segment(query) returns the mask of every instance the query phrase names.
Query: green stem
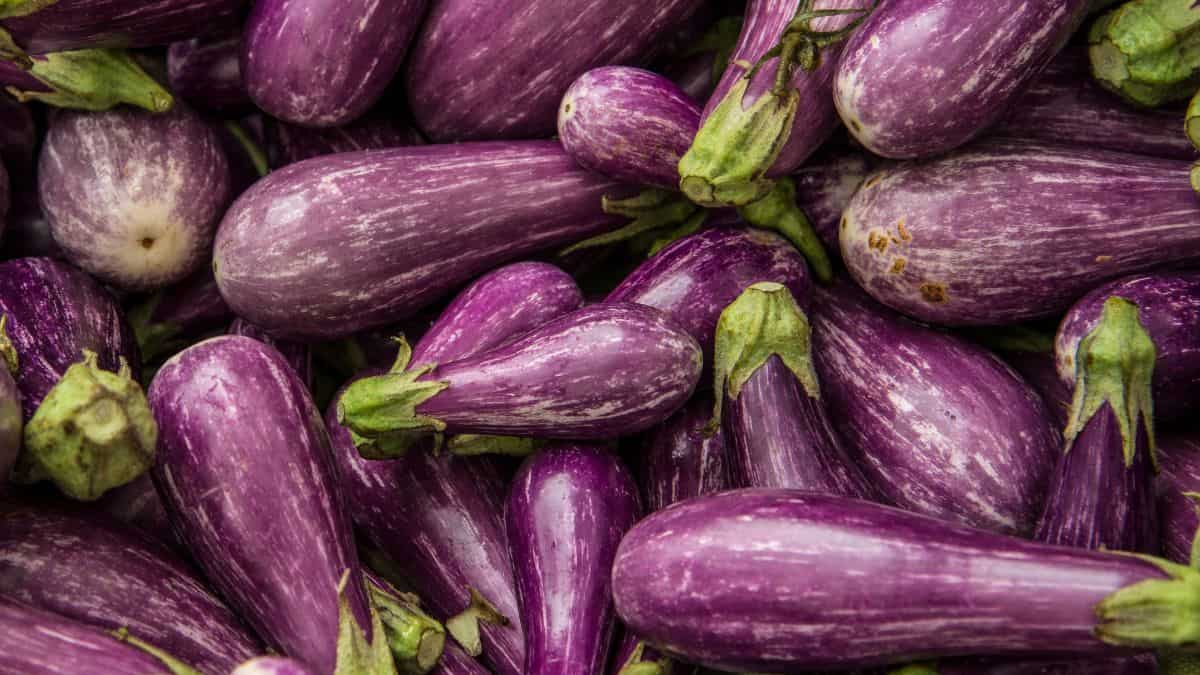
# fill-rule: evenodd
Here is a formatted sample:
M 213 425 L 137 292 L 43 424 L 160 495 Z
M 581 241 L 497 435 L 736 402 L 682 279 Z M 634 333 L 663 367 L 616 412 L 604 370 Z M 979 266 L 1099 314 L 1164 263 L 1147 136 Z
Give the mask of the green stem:
M 256 141 L 247 133 L 237 121 L 227 120 L 224 124 L 229 133 L 235 138 L 251 162 L 259 177 L 263 177 L 270 173 L 266 154 Z
M 86 49 L 82 50 L 51 53 L 33 58 L 30 73 L 49 88 L 50 92 L 22 91 L 9 86 L 8 91 L 22 102 L 35 100 L 57 107 L 97 111 L 106 110 L 120 104 L 130 104 L 156 113 L 168 111 L 173 104 L 173 97 L 137 64 L 127 51 L 112 49 Z
M 622 666 L 617 675 L 672 675 L 672 660 L 665 656 L 656 661 L 643 661 L 646 644 L 639 641 L 628 659 Z
M 507 626 L 510 622 L 509 618 L 500 613 L 495 607 L 474 588 L 468 588 L 470 598 L 468 607 L 462 612 L 446 620 L 445 625 L 446 629 L 456 641 L 467 653 L 474 657 L 480 656 L 483 652 L 479 623 L 482 622 L 498 626 Z
M 406 674 L 422 675 L 430 671 L 437 663 L 443 653 L 446 632 L 442 625 L 421 610 L 417 596 L 402 593 L 378 583 L 369 576 L 364 575 L 364 582 L 369 593 L 372 607 L 382 625 L 382 631 L 397 671 Z
M 694 204 L 670 191 L 650 188 L 631 198 L 614 200 L 606 196 L 601 200 L 604 213 L 631 218 L 631 222 L 622 228 L 581 241 L 562 250 L 560 254 L 564 256 L 583 249 L 607 245 L 636 238 L 647 233 L 692 222 L 697 216 L 703 220 L 705 213 Z
M 888 675 L 939 675 L 935 663 L 931 662 L 927 663 L 922 663 L 912 664 L 896 669 L 889 671 Z
M 143 651 L 158 659 L 173 675 L 201 675 L 198 671 L 164 651 L 131 635 L 126 628 L 120 628 L 110 633 L 117 639 Z
M 1098 18 L 1089 32 L 1089 55 L 1094 76 L 1101 85 L 1134 103 L 1145 106 L 1156 106 L 1190 97 L 1200 84 L 1200 7 L 1193 7 L 1193 0 L 1131 0 Z
M 1051 354 L 1054 349 L 1054 332 L 1045 330 L 1033 325 L 1018 324 L 1004 327 L 968 328 L 963 331 L 967 336 L 993 350 L 1011 352 Z
M 176 324 L 165 322 L 155 322 L 152 317 L 163 296 L 160 291 L 133 306 L 128 312 L 127 316 L 136 338 L 143 363 L 153 363 L 182 349 L 186 342 L 182 337 L 182 328 Z
M 833 274 L 832 264 L 819 237 L 808 218 L 797 204 L 794 182 L 791 178 L 781 178 L 774 182 L 771 190 L 761 199 L 740 208 L 739 213 L 749 223 L 757 228 L 777 231 L 794 244 L 806 258 L 816 278 L 823 283 L 831 282 Z
M 461 456 L 498 455 L 517 457 L 527 457 L 544 445 L 544 441 L 532 438 L 470 434 L 461 434 L 450 437 L 445 444 L 445 449 L 451 454 Z
M 1195 646 L 1200 639 L 1200 571 L 1150 556 L 1126 553 L 1114 553 L 1136 557 L 1160 569 L 1168 576 L 1164 579 L 1148 579 L 1113 592 L 1095 607 L 1099 620 L 1095 634 L 1105 643 L 1121 647 L 1145 649 L 1166 649 Z

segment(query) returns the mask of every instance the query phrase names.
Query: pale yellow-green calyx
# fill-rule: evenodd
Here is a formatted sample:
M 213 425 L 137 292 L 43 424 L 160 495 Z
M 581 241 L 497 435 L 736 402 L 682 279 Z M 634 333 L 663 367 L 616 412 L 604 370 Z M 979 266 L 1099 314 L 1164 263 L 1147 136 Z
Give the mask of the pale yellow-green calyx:
M 1200 570 L 1140 554 L 1120 553 L 1140 559 L 1164 572 L 1168 578 L 1144 580 L 1113 592 L 1095 607 L 1099 622 L 1095 630 L 1098 638 L 1109 644 L 1123 647 L 1149 649 L 1194 648 L 1200 644 Z
M 18 373 L 19 367 L 19 359 L 17 351 L 11 340 L 7 334 L 7 325 L 8 315 L 0 315 L 0 358 L 11 374 L 14 376 Z
M 1100 85 L 1136 104 L 1144 106 L 1156 106 L 1190 97 L 1200 83 L 1200 6 L 1195 6 L 1193 0 L 1134 0 L 1125 3 L 1096 20 L 1089 32 L 1089 54 L 1093 75 Z
M 445 643 L 445 630 L 441 624 L 423 612 L 419 606 L 419 599 L 413 595 L 399 592 L 394 589 L 379 584 L 366 574 L 363 579 L 369 594 L 371 607 L 381 623 L 384 637 L 397 671 L 402 674 L 421 675 L 430 671 L 435 666 L 442 655 Z
M 141 68 L 125 50 L 111 49 L 86 49 L 45 54 L 31 59 L 29 72 L 52 91 L 21 90 L 11 86 L 6 89 L 21 102 L 36 100 L 56 107 L 96 111 L 104 111 L 121 104 L 133 105 L 155 113 L 164 112 L 173 107 L 172 95 Z
M 654 661 L 644 661 L 645 642 L 639 641 L 628 659 L 622 666 L 617 675 L 672 675 L 672 662 L 667 656 Z
M 469 654 L 474 657 L 480 656 L 483 652 L 480 630 L 480 622 L 498 626 L 509 626 L 510 620 L 500 612 L 474 588 L 468 588 L 470 601 L 466 609 L 453 617 L 446 620 L 445 625 L 446 629 L 460 646 Z
M 607 196 L 602 197 L 602 209 L 606 214 L 630 218 L 629 224 L 615 230 L 581 241 L 562 250 L 561 255 L 567 255 L 579 250 L 632 240 L 660 230 L 675 229 L 694 223 L 696 229 L 707 214 L 701 209 L 676 193 L 655 188 L 649 188 L 634 196 L 623 199 L 613 199 Z
M 445 444 L 445 450 L 451 454 L 462 456 L 474 456 L 491 454 L 515 457 L 525 457 L 532 454 L 545 443 L 539 439 L 522 437 L 469 434 L 462 434 L 449 437 Z

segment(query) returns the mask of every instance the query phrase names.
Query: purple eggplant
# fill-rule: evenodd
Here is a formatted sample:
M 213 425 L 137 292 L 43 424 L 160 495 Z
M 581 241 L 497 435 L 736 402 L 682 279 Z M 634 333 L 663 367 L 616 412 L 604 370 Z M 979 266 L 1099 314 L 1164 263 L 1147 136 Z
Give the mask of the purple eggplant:
M 409 367 L 410 355 L 404 347 L 390 373 L 358 381 L 345 391 L 338 406 L 339 421 L 356 433 L 359 450 L 372 458 L 384 458 L 405 452 L 416 433 L 493 434 L 559 439 L 609 439 L 642 431 L 665 419 L 685 402 L 699 381 L 702 365 L 701 346 L 670 317 L 653 308 L 631 303 L 602 303 L 565 314 L 499 347 L 448 364 Z
M 695 667 L 677 664 L 646 643 L 630 631 L 624 630 L 610 659 L 607 671 L 610 675 L 684 675 L 688 673 L 694 675 Z
M 1 162 L 0 164 L 0 234 L 2 234 L 6 223 L 6 217 L 10 207 L 10 203 L 11 199 L 10 194 L 11 189 L 8 173 Z
M 150 475 L 144 474 L 133 481 L 108 492 L 97 503 L 97 508 L 116 520 L 136 528 L 150 535 L 159 541 L 182 550 L 184 548 L 173 529 L 168 515 Z
M 230 168 L 215 133 L 202 118 L 178 105 L 170 112 L 157 115 L 123 108 L 101 113 L 60 112 L 52 120 L 39 162 L 39 193 L 54 239 L 72 261 L 101 280 L 123 288 L 141 290 L 157 288 L 182 280 L 205 263 L 216 227 L 230 194 Z
M 231 335 L 241 335 L 255 339 L 276 348 L 294 370 L 306 386 L 311 388 L 313 380 L 312 354 L 309 345 L 274 338 L 260 328 L 242 319 L 238 318 L 233 321 L 226 332 Z
M 1056 428 L 1065 429 L 1073 396 L 1071 388 L 1063 384 L 1057 373 L 1053 355 L 1048 353 L 1024 351 L 1006 352 L 1002 354 L 1003 360 L 1022 376 L 1025 381 L 1040 395 Z
M 223 297 L 239 315 L 282 337 L 340 337 L 405 318 L 469 279 L 503 262 L 614 229 L 622 220 L 601 211 L 603 196 L 628 197 L 630 189 L 578 168 L 555 141 L 532 141 L 427 146 L 331 155 L 283 167 L 258 183 L 236 200 L 219 229 L 213 262 Z
M 143 360 L 149 364 L 169 356 L 185 347 L 189 339 L 197 338 L 205 332 L 217 329 L 233 319 L 233 313 L 221 296 L 211 269 L 206 266 L 182 281 L 159 291 L 135 305 L 129 312 L 129 319 L 135 332 Z
M 839 148 L 819 153 L 793 176 L 796 190 L 797 203 L 808 218 L 825 247 L 832 251 L 838 251 L 838 227 L 844 210 L 857 190 L 873 170 L 877 162 L 869 155 L 853 148 Z
M 710 24 L 704 33 L 692 40 L 686 49 L 682 49 L 664 64 L 661 71 L 693 100 L 699 103 L 705 103 L 715 90 L 737 43 L 743 21 L 741 16 L 725 16 Z
M 277 168 L 307 159 L 324 155 L 362 150 L 373 150 L 424 144 L 423 140 L 418 132 L 410 126 L 383 113 L 369 113 L 349 124 L 332 128 L 320 129 L 297 126 L 269 118 L 265 119 L 265 130 L 267 151 L 271 166 Z
M 214 585 L 270 645 L 322 672 L 356 668 L 366 672 L 393 673 L 385 628 L 370 602 L 352 541 L 349 520 L 342 509 L 328 436 L 302 382 L 277 349 L 243 336 L 222 336 L 194 345 L 169 360 L 158 373 L 148 395 L 161 428 L 159 459 L 153 474 L 162 499 L 195 561 Z M 433 661 L 440 652 L 440 632 L 420 630 L 421 641 L 436 642 Z
M 640 515 L 637 489 L 631 475 L 614 455 L 593 446 L 566 444 L 547 449 L 527 459 L 512 482 L 505 510 L 508 537 L 516 574 L 522 615 L 525 619 L 526 649 L 525 675 L 602 675 L 615 623 L 610 590 L 612 564 L 619 541 Z
M 1141 322 L 1149 333 L 1157 350 L 1157 358 L 1153 366 L 1154 411 L 1156 419 L 1165 420 L 1179 419 L 1196 410 L 1200 400 L 1200 338 L 1195 327 L 1200 324 L 1200 272 L 1156 272 L 1124 278 L 1097 287 L 1076 301 L 1063 320 L 1055 341 L 1056 360 L 1059 375 L 1067 386 L 1075 386 L 1077 367 L 1075 353 L 1083 336 L 1094 329 L 1099 322 L 1106 299 L 1111 296 L 1118 296 L 1138 305 Z
M 679 501 L 728 489 L 730 485 L 726 439 L 720 426 L 710 432 L 706 428 L 712 418 L 713 402 L 711 396 L 699 394 L 680 410 L 657 427 L 648 438 L 642 457 L 640 471 L 641 484 L 647 512 L 654 512 Z
M 1160 471 L 1158 504 L 1161 524 L 1163 555 L 1176 563 L 1195 566 L 1200 560 L 1200 550 L 1197 536 L 1200 532 L 1200 449 L 1200 441 L 1192 434 L 1172 434 L 1158 440 L 1158 454 Z
M 128 629 L 134 636 L 152 643 L 204 673 L 224 674 L 263 649 L 232 611 L 201 584 L 182 561 L 147 536 L 102 517 L 30 506 L 9 507 L 0 516 L 0 596 L 106 630 Z
M 1066 548 L 998 535 L 863 501 L 790 490 L 751 489 L 698 498 L 653 514 L 636 525 L 623 539 L 612 572 L 612 589 L 617 611 L 626 624 L 667 653 L 723 670 L 767 672 L 854 668 L 981 653 L 1036 657 L 1048 653 L 1094 658 L 1120 655 L 1122 649 L 1181 646 L 1193 639 L 1190 630 L 1178 628 L 1194 620 L 1199 571 L 1152 558 Z
M 816 289 L 812 316 L 814 358 L 827 406 L 853 457 L 885 499 L 905 509 L 1002 533 L 1029 534 L 1035 525 L 1061 442 L 1042 401 L 1016 373 L 986 350 L 963 339 L 913 323 L 877 305 L 844 280 L 831 288 Z
M 480 5 L 473 0 L 446 0 L 433 3 L 413 47 L 405 73 L 408 100 L 419 128 L 436 142 L 493 139 L 545 138 L 554 134 L 556 109 L 570 83 L 590 69 L 611 64 L 634 63 L 650 54 L 664 33 L 681 24 L 702 5 L 701 0 L 664 0 L 650 4 L 631 0 L 571 5 L 552 0 L 516 0 Z
M 925 157 L 949 151 L 977 137 L 1005 113 L 1058 52 L 1084 19 L 1090 0 L 1036 1 L 1005 0 L 960 5 L 941 0 L 891 0 L 865 23 L 845 47 L 834 79 L 834 99 L 840 116 L 856 139 L 875 154 L 893 158 Z
M 995 325 L 1054 315 L 1102 281 L 1143 270 L 1195 259 L 1200 253 L 1200 206 L 1188 182 L 1189 163 L 1078 147 L 990 141 L 941 159 L 899 165 L 877 172 L 861 186 L 846 209 L 840 231 L 842 257 L 852 276 L 877 300 L 921 320 L 948 325 Z
M 241 68 L 246 91 L 257 106 L 276 118 L 307 126 L 326 127 L 349 123 L 363 114 L 376 102 L 399 69 L 409 43 L 424 13 L 427 0 L 396 0 L 388 3 L 371 0 L 343 0 L 334 3 L 321 0 L 256 0 L 246 22 L 241 50 Z
M 315 675 L 317 674 L 301 662 L 291 658 L 274 656 L 264 656 L 252 659 L 243 663 L 230 673 L 230 675 Z
M 235 32 L 218 37 L 199 37 L 171 44 L 167 53 L 167 65 L 169 81 L 173 91 L 193 106 L 220 114 L 242 113 L 252 109 L 253 105 L 243 84 L 239 62 L 241 35 Z

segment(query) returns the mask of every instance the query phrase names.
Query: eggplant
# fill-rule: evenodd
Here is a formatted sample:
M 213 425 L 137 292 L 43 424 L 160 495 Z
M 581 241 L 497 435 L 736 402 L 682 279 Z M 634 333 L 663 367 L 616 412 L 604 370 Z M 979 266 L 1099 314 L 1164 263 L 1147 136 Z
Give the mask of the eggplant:
M 873 171 L 878 162 L 868 154 L 852 148 L 831 148 L 816 155 L 793 175 L 797 203 L 807 217 L 826 248 L 832 251 L 839 250 L 838 227 L 844 210 L 859 187 Z
M 0 234 L 3 234 L 3 230 L 5 226 L 5 219 L 10 207 L 10 194 L 11 188 L 8 174 L 6 169 L 0 163 Z
M 527 459 L 512 482 L 505 509 L 507 533 L 517 579 L 521 612 L 525 620 L 526 650 L 525 675 L 602 675 L 614 627 L 614 615 L 610 591 L 612 563 L 622 537 L 637 519 L 640 509 L 635 482 L 620 460 L 600 447 L 565 444 L 547 449 Z
M 67 264 L 44 258 L 24 258 L 0 263 L 0 313 L 4 318 L 5 339 L 0 340 L 0 350 L 11 370 L 15 359 L 15 377 L 20 393 L 24 420 L 23 439 L 24 449 L 18 461 L 17 476 L 22 482 L 50 478 L 67 496 L 90 501 L 144 473 L 153 462 L 157 429 L 137 380 L 140 370 L 138 351 L 131 328 L 114 300 L 91 277 Z
M 97 503 L 97 509 L 118 521 L 138 529 L 159 541 L 179 550 L 186 550 L 173 529 L 168 515 L 150 475 L 144 474 L 136 479 L 105 494 Z
M 372 112 L 347 125 L 324 129 L 301 127 L 269 118 L 265 120 L 266 145 L 271 167 L 277 168 L 307 159 L 323 155 L 362 150 L 372 150 L 424 144 L 423 140 L 418 132 L 410 126 L 385 114 Z
M 178 105 L 171 112 L 156 115 L 127 109 L 98 113 L 60 112 L 51 122 L 39 163 L 39 193 L 54 239 L 71 261 L 106 283 L 132 290 L 155 289 L 180 281 L 204 264 L 220 217 L 230 195 L 230 167 L 215 132 L 198 115 Z
M 702 365 L 701 347 L 669 315 L 639 304 L 605 302 L 565 314 L 499 347 L 446 364 L 409 366 L 411 355 L 404 345 L 390 373 L 357 381 L 341 397 L 337 413 L 340 422 L 356 433 L 355 443 L 366 457 L 379 459 L 404 453 L 417 433 L 494 434 L 554 439 L 609 439 L 646 430 L 666 418 L 686 401 L 699 381 Z
M 430 671 L 431 675 L 492 675 L 490 671 L 473 658 L 455 643 L 448 642 L 440 659 L 434 669 Z
M 106 630 L 128 629 L 134 636 L 156 645 L 203 673 L 226 674 L 239 663 L 262 651 L 261 645 L 222 601 L 213 595 L 182 560 L 145 535 L 103 517 L 38 506 L 7 506 L 0 516 L 0 597 Z
M 222 336 L 201 342 L 176 355 L 160 369 L 149 391 L 150 404 L 161 427 L 159 460 L 152 472 L 160 495 L 193 558 L 216 588 L 269 645 L 321 672 L 394 672 L 381 615 L 371 605 L 336 482 L 328 435 L 302 382 L 277 349 L 243 336 Z M 441 627 L 426 619 L 411 627 L 414 653 L 396 654 L 398 663 L 417 657 L 427 669 L 441 652 Z
M 1191 629 L 1199 571 L 1154 558 L 1066 548 L 999 535 L 860 500 L 781 489 L 745 489 L 698 498 L 653 514 L 636 525 L 622 540 L 612 571 L 613 598 L 620 618 L 652 644 L 676 656 L 722 670 L 764 672 L 856 668 L 983 653 L 1012 656 L 1069 655 L 1073 658 L 1106 658 L 1137 649 L 1180 646 L 1194 639 Z
M 1200 272 L 1156 272 L 1123 278 L 1098 286 L 1076 301 L 1064 318 L 1055 340 L 1057 372 L 1066 386 L 1075 386 L 1077 365 L 1075 355 L 1082 338 L 1099 323 L 1106 298 L 1116 295 L 1138 305 L 1140 319 L 1157 349 L 1157 357 L 1153 366 L 1154 415 L 1159 420 L 1178 420 L 1197 409 L 1194 401 L 1200 394 L 1200 336 L 1196 335 L 1195 327 L 1200 324 Z
M 689 45 L 664 63 L 661 72 L 693 100 L 699 103 L 706 102 L 715 90 L 726 67 L 740 35 L 743 22 L 741 15 L 722 17 L 714 22 Z
M 877 172 L 862 185 L 845 211 L 840 236 L 843 260 L 851 274 L 875 299 L 920 320 L 947 325 L 996 325 L 1055 315 L 1103 281 L 1142 270 L 1193 260 L 1200 254 L 1200 207 L 1188 182 L 1189 163 L 1078 147 L 1057 147 L 992 140 L 941 159 L 903 164 Z M 1132 203 L 1143 204 L 1137 210 L 1124 207 Z M 1154 201 L 1145 202 L 1145 194 L 1155 194 Z
M 1200 492 L 1200 441 L 1192 434 L 1175 432 L 1158 440 L 1159 476 L 1158 505 L 1161 525 L 1163 556 L 1179 564 L 1194 565 L 1200 561 L 1200 550 L 1197 546 L 1197 536 L 1200 532 L 1200 503 L 1196 500 Z
M 731 488 L 727 442 L 721 426 L 713 430 L 706 429 L 711 419 L 714 403 L 710 394 L 697 394 L 689 403 L 653 430 L 646 440 L 639 471 L 642 494 L 647 512 L 654 512 L 679 501 Z
M 977 137 L 1002 116 L 1061 49 L 1086 16 L 1090 0 L 1036 1 L 1005 0 L 951 7 L 937 0 L 892 0 L 864 24 L 845 47 L 834 78 L 834 101 L 843 122 L 862 145 L 876 154 L 892 158 L 926 157 L 947 152 Z
M 294 370 L 306 386 L 311 389 L 313 381 L 313 370 L 312 355 L 309 345 L 305 344 L 276 339 L 258 327 L 242 319 L 238 318 L 231 323 L 227 331 L 229 335 L 241 335 L 255 339 L 276 348 Z
M 1006 534 L 1029 534 L 1035 526 L 1061 441 L 1039 396 L 1010 368 L 986 350 L 963 339 L 916 324 L 876 304 L 844 280 L 830 288 L 817 288 L 811 317 L 814 358 L 826 403 L 851 454 L 886 501 L 916 512 Z
M 1096 19 L 1088 32 L 1088 46 L 1093 75 L 1100 85 L 1137 106 L 1151 107 L 1188 99 L 1200 84 L 1200 64 L 1191 46 L 1192 36 L 1200 24 L 1200 9 L 1193 4 L 1178 0 L 1131 0 Z
M 238 666 L 230 675 L 317 675 L 301 662 L 291 658 L 274 656 L 262 656 L 250 660 Z
M 212 112 L 225 115 L 246 112 L 252 109 L 253 104 L 243 84 L 239 61 L 240 55 L 241 35 L 237 31 L 217 37 L 204 36 L 172 43 L 167 52 L 167 70 L 171 89 L 191 105 Z
M 326 127 L 349 123 L 363 114 L 378 100 L 398 70 L 427 5 L 425 0 L 404 0 L 380 3 L 373 0 L 344 0 L 332 4 L 323 0 L 256 0 L 245 25 L 241 49 L 241 69 L 246 90 L 257 106 L 276 118 L 307 126 Z
M 236 313 L 279 336 L 295 338 L 336 338 L 406 318 L 462 283 L 499 264 L 551 247 L 568 244 L 614 228 L 622 221 L 601 211 L 602 196 L 629 197 L 628 189 L 577 167 L 555 141 L 529 141 L 425 146 L 332 155 L 290 165 L 269 175 L 241 196 L 227 212 L 215 244 L 214 269 L 223 296 Z
M 703 4 L 700 0 L 665 0 L 651 4 L 629 0 L 568 6 L 555 0 L 513 0 L 481 6 L 472 0 L 445 0 L 432 3 L 420 33 L 414 41 L 404 75 L 408 100 L 418 127 L 435 142 L 494 139 L 546 138 L 554 135 L 556 110 L 562 95 L 576 78 L 594 67 L 635 62 L 650 56 L 658 40 L 671 29 L 680 25 Z
M 1056 370 L 1053 354 L 1022 351 L 1002 353 L 1002 358 L 1008 364 L 1039 394 L 1045 405 L 1055 427 L 1061 429 L 1066 427 L 1073 396 L 1072 390 L 1061 381 Z
M 106 110 L 123 103 L 133 105 L 155 113 L 168 111 L 175 101 L 170 93 L 141 67 L 130 53 L 116 49 L 81 49 L 25 57 L 21 64 L 5 60 L 0 53 L 0 82 L 10 94 L 22 102 L 36 101 L 63 108 L 99 111 Z M 0 27 L 0 39 L 4 31 Z
M 198 337 L 203 333 L 228 324 L 235 316 L 221 296 L 211 268 L 205 267 L 180 282 L 161 290 L 132 306 L 128 317 L 135 333 L 143 360 L 149 364 L 169 356 L 185 347 L 188 339 Z

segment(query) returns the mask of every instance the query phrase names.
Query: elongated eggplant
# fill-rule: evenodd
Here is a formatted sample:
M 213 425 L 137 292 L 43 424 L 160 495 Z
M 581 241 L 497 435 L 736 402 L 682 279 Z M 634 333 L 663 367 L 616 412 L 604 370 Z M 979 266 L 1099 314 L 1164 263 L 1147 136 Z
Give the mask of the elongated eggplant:
M 185 564 L 157 542 L 132 529 L 95 515 L 55 510 L 40 506 L 7 506 L 0 516 L 0 596 L 106 630 L 128 629 L 130 633 L 166 651 L 204 673 L 224 674 L 263 649 L 229 608 L 202 585 Z
M 218 37 L 199 37 L 171 44 L 167 52 L 167 65 L 169 82 L 173 91 L 193 106 L 220 114 L 234 114 L 249 111 L 253 105 L 243 85 L 239 61 L 240 55 L 241 35 L 237 31 Z
M 210 581 L 270 645 L 322 672 L 394 672 L 381 618 L 371 607 L 337 489 L 327 433 L 301 381 L 277 350 L 249 337 L 222 336 L 194 345 L 167 361 L 149 389 L 150 404 L 162 428 L 159 458 L 153 473 L 159 492 L 190 553 Z
M 184 279 L 205 263 L 215 230 L 230 195 L 230 168 L 215 133 L 202 118 L 178 105 L 169 113 L 157 114 L 121 109 L 100 113 L 61 112 L 52 119 L 39 163 L 39 194 L 55 240 L 71 261 L 102 280 L 123 288 L 138 290 L 158 288 Z
M 274 656 L 265 656 L 252 659 L 239 665 L 230 675 L 317 675 L 301 662 L 291 658 Z
M 1159 493 L 1158 500 L 1161 523 L 1163 556 L 1179 564 L 1194 565 L 1200 560 L 1200 551 L 1197 547 L 1197 536 L 1200 532 L 1200 503 L 1197 499 L 1200 494 L 1200 441 L 1193 434 L 1175 433 L 1159 439 Z
M 387 114 L 371 112 L 349 124 L 331 128 L 320 129 L 297 126 L 269 118 L 265 120 L 264 130 L 268 156 L 272 167 L 277 168 L 307 159 L 323 155 L 362 150 L 374 150 L 424 144 L 423 140 L 418 132 L 407 124 Z
M 1066 657 L 1053 657 L 1022 659 L 978 658 L 951 659 L 934 663 L 925 663 L 887 671 L 887 675 L 1157 675 L 1160 671 L 1152 654 L 1144 654 L 1133 657 L 1121 657 L 1098 659 L 1085 659 Z
M 640 515 L 637 488 L 630 473 L 615 456 L 597 447 L 566 444 L 547 449 L 527 459 L 512 483 L 504 512 L 526 632 L 525 675 L 602 675 L 614 627 L 614 615 L 610 591 L 612 565 L 619 541 Z
M 651 4 L 629 0 L 568 6 L 554 0 L 513 0 L 481 6 L 471 0 L 451 0 L 433 3 L 414 45 L 404 74 L 408 98 L 419 128 L 436 142 L 490 139 L 546 138 L 554 134 L 557 105 L 572 81 L 590 69 L 606 65 L 637 62 L 650 54 L 663 33 L 679 25 L 701 6 L 700 0 L 665 0 Z
M 862 185 L 845 211 L 840 236 L 843 260 L 853 277 L 877 300 L 921 320 L 950 325 L 995 325 L 1054 315 L 1102 281 L 1146 269 L 1194 259 L 1200 252 L 1200 207 L 1187 179 L 1189 163 L 1078 147 L 1056 147 L 995 140 L 940 159 L 899 165 L 877 172 Z M 1113 206 L 1144 202 L 1145 194 L 1155 194 L 1154 200 L 1135 210 Z
M 853 457 L 885 499 L 903 508 L 1001 533 L 1029 534 L 1035 525 L 1061 442 L 1038 395 L 996 356 L 966 340 L 913 323 L 876 304 L 844 280 L 832 287 L 816 289 L 812 316 L 814 358 L 827 405 Z
M 1157 348 L 1153 386 L 1155 418 L 1163 420 L 1179 419 L 1197 409 L 1200 386 L 1200 335 L 1196 334 L 1195 327 L 1200 324 L 1200 272 L 1157 272 L 1119 279 L 1097 287 L 1078 300 L 1064 318 L 1055 341 L 1056 361 L 1059 375 L 1067 386 L 1075 386 L 1077 367 L 1075 355 L 1082 338 L 1099 323 L 1105 298 L 1116 295 L 1138 305 L 1140 319 Z
M 646 517 L 624 537 L 611 574 L 613 594 L 619 617 L 651 643 L 675 655 L 723 670 L 765 672 L 852 668 L 982 653 L 1017 656 L 1057 653 L 1079 658 L 1117 656 L 1121 649 L 1180 646 L 1194 639 L 1191 628 L 1200 572 L 1159 559 L 1059 547 L 998 535 L 863 501 L 788 490 L 753 489 L 733 491 L 696 499 Z
M 700 379 L 703 355 L 697 342 L 664 312 L 634 303 L 605 303 L 563 315 L 512 341 L 491 350 L 442 365 L 418 365 L 411 369 L 404 347 L 390 373 L 358 381 L 345 391 L 338 406 L 339 421 L 355 432 L 359 450 L 374 459 L 395 456 L 406 451 L 414 435 L 422 433 L 494 434 L 561 439 L 608 439 L 643 431 L 666 418 L 686 401 Z
M 241 67 L 246 90 L 257 106 L 276 118 L 307 126 L 326 127 L 348 123 L 366 112 L 379 98 L 399 68 L 424 12 L 427 0 L 402 0 L 382 3 L 371 0 L 344 0 L 334 3 L 317 0 L 256 0 L 245 25 L 241 55 Z
M 227 333 L 231 335 L 241 335 L 261 341 L 276 348 L 294 370 L 307 387 L 311 388 L 313 380 L 313 372 L 312 355 L 309 345 L 275 338 L 258 327 L 238 317 L 230 324 Z
M 857 190 L 874 169 L 878 162 L 866 153 L 850 148 L 835 148 L 817 154 L 793 175 L 797 203 L 808 218 L 825 247 L 832 252 L 839 251 L 838 228 L 844 210 Z
M 198 338 L 205 332 L 228 324 L 235 316 L 221 296 L 211 269 L 204 267 L 183 281 L 163 289 L 135 304 L 129 311 L 129 319 L 137 338 L 142 358 L 148 364 L 167 357 L 182 349 L 190 338 Z
M 424 146 L 326 156 L 282 168 L 253 186 L 228 211 L 217 235 L 213 262 L 223 297 L 239 315 L 282 337 L 340 337 L 405 318 L 469 279 L 501 263 L 553 246 L 564 245 L 615 228 L 622 220 L 602 212 L 602 196 L 627 197 L 630 189 L 578 168 L 555 141 Z
M 728 489 L 730 485 L 726 439 L 721 426 L 712 431 L 705 429 L 712 418 L 713 402 L 711 396 L 698 394 L 685 406 L 657 427 L 647 439 L 640 466 L 640 481 L 647 512 L 653 512 L 679 501 Z

